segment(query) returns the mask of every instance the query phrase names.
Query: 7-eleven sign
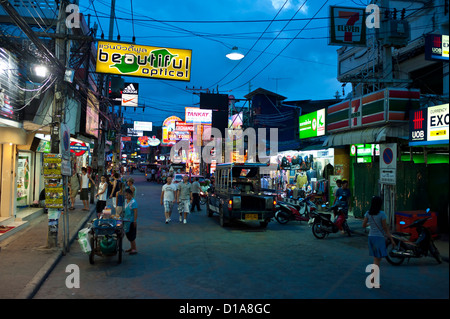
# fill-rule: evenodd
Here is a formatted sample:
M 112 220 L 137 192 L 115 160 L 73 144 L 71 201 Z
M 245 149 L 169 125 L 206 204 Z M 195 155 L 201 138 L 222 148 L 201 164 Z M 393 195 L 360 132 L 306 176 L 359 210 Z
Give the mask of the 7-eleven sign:
M 351 107 L 350 122 L 350 126 L 352 127 L 356 127 L 361 126 L 362 120 L 361 100 L 362 99 L 358 99 L 356 100 L 352 100 Z

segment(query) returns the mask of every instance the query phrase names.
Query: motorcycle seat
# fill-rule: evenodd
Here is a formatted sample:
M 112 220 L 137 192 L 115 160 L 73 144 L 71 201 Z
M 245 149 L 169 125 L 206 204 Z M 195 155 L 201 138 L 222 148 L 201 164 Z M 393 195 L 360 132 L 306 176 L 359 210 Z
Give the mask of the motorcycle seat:
M 320 216 L 322 216 L 327 219 L 331 220 L 331 214 L 319 213 Z
M 391 234 L 395 235 L 400 236 L 411 236 L 411 233 L 401 232 L 394 232 Z

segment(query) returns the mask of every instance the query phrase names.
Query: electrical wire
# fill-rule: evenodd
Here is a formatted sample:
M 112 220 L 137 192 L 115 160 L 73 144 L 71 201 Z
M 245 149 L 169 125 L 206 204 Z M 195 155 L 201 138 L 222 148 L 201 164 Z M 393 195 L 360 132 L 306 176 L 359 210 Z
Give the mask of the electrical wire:
M 276 58 L 278 58 L 281 54 L 283 52 L 290 46 L 295 39 L 303 30 L 316 16 L 328 2 L 328 0 L 326 0 L 320 8 L 316 12 L 313 16 L 297 34 L 278 54 L 268 63 L 255 75 L 248 81 L 232 90 L 232 91 L 241 87 L 247 84 L 255 78 L 260 74 L 269 66 L 274 62 Z
M 292 17 L 284 26 L 279 32 L 277 35 L 264 49 L 253 61 L 254 62 L 249 63 L 248 66 L 235 77 L 231 80 L 223 84 L 223 86 L 231 83 L 237 79 L 238 78 L 262 56 L 262 54 L 266 52 L 266 51 L 272 44 L 275 40 L 275 39 L 279 37 L 279 36 L 284 30 L 300 11 L 304 6 L 306 4 L 307 0 L 305 0 L 302 4 L 294 14 Z
M 289 0 L 286 0 L 282 6 L 278 11 L 275 16 L 272 20 L 267 26 L 264 31 L 260 34 L 259 38 L 256 40 L 252 46 L 246 53 L 247 56 L 253 49 L 272 24 L 273 22 L 283 9 Z M 234 71 L 240 64 L 242 62 L 242 58 L 228 73 L 215 83 L 209 86 L 209 88 L 216 86 L 218 84 Z

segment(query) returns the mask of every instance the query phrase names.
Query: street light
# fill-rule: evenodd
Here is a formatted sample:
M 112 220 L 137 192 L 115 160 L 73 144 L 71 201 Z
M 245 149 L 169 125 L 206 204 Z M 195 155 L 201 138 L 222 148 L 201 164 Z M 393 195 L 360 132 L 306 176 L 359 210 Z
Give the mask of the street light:
M 237 50 L 239 49 L 235 46 L 236 47 L 233 47 L 231 52 L 225 56 L 231 60 L 241 60 L 245 56 Z

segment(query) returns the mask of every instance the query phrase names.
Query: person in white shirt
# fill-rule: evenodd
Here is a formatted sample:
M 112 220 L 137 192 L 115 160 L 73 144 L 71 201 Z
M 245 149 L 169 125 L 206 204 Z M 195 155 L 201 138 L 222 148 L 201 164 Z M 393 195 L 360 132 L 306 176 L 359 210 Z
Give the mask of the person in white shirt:
M 108 185 L 106 181 L 106 176 L 102 176 L 98 191 L 96 195 L 98 199 L 96 207 L 97 215 L 99 217 L 106 206 Z
M 166 220 L 165 223 L 168 224 L 171 220 L 170 218 L 172 213 L 173 205 L 176 201 L 176 197 L 177 189 L 176 185 L 172 184 L 172 177 L 168 175 L 167 179 L 167 183 L 163 185 L 162 189 L 161 198 L 161 205 L 164 205 L 164 211 Z
M 89 211 L 89 181 L 93 182 L 92 183 L 92 187 L 95 187 L 95 182 L 87 172 L 87 171 L 86 167 L 82 167 L 82 172 L 81 179 L 82 183 L 81 188 L 80 199 L 82 200 L 84 207 L 82 210 L 87 211 Z

